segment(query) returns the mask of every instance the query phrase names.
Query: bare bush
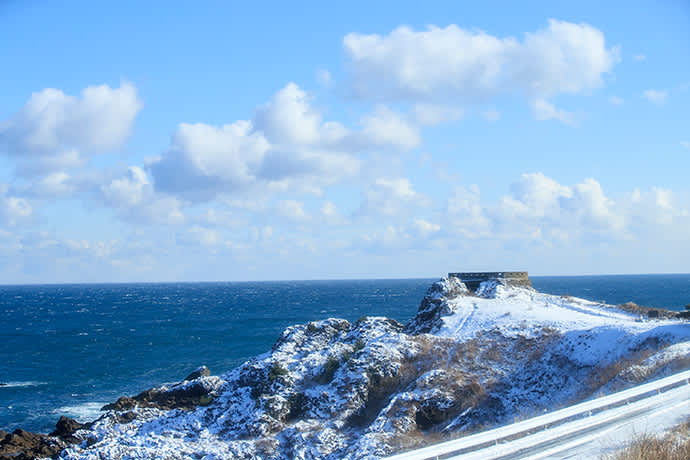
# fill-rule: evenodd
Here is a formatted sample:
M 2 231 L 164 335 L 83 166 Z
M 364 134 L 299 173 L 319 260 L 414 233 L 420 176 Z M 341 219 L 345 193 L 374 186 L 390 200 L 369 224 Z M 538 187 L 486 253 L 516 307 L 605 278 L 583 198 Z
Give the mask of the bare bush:
M 685 460 L 690 459 L 690 439 L 686 438 L 679 438 L 677 435 L 671 434 L 661 437 L 646 434 L 639 436 L 627 447 L 613 456 L 605 457 L 601 459 L 610 460 Z

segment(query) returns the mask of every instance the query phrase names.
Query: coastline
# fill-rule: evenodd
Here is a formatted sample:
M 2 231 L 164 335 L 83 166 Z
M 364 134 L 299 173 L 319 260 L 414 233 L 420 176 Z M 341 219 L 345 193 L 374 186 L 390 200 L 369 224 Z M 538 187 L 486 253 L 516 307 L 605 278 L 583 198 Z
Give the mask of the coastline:
M 208 369 L 198 376 L 190 375 L 184 380 L 176 384 L 166 385 L 144 391 L 133 397 L 122 397 L 116 401 L 103 407 L 108 410 L 103 417 L 99 417 L 100 422 L 121 424 L 134 423 L 140 416 L 148 410 L 161 411 L 165 412 L 176 409 L 181 410 L 184 412 L 190 411 L 195 413 L 199 411 L 204 411 L 207 406 L 209 409 L 214 406 L 214 402 L 220 395 L 219 391 L 226 380 L 236 378 L 237 372 L 245 372 L 261 360 L 264 355 L 260 355 L 241 366 L 219 377 L 209 376 Z M 405 326 L 392 320 L 388 320 L 384 318 L 359 319 L 365 323 L 358 322 L 354 324 L 350 324 L 346 321 L 342 320 L 332 320 L 308 323 L 306 330 L 307 332 L 311 330 L 318 333 L 325 327 L 324 331 L 329 329 L 329 334 L 341 334 L 347 332 L 351 334 L 371 321 L 372 326 L 377 323 L 377 327 L 383 327 L 382 331 L 389 330 L 388 334 L 393 334 L 403 343 L 410 339 L 406 334 L 417 334 L 435 330 L 442 324 L 440 322 L 443 316 L 448 314 L 437 301 L 431 299 L 436 299 L 434 292 L 432 287 L 427 293 L 418 310 L 415 320 L 409 323 Z M 606 308 L 611 308 L 623 312 L 627 315 L 633 314 L 638 317 L 644 318 L 644 321 L 660 321 L 664 324 L 669 321 L 666 317 L 674 316 L 673 312 L 656 309 L 647 309 L 636 306 L 627 305 L 627 310 L 609 306 Z M 294 331 L 301 330 L 300 327 L 304 328 L 304 326 L 292 326 L 287 329 L 273 346 L 271 353 L 275 354 L 285 345 L 291 343 L 291 339 L 285 334 L 289 331 Z M 529 295 L 536 295 L 545 296 L 544 299 L 554 299 L 549 301 L 567 302 L 564 305 L 569 302 L 575 305 L 595 305 L 591 303 L 584 303 L 580 300 L 566 296 L 550 296 L 538 293 Z M 75 427 L 80 426 L 68 434 L 65 430 L 66 436 L 71 436 L 80 429 L 90 430 L 95 422 L 82 425 L 71 419 L 61 418 L 62 424 L 68 423 Z M 477 299 L 482 299 L 487 295 L 489 296 L 486 301 L 482 300 L 482 302 L 491 302 L 492 291 L 488 291 L 483 287 L 481 293 L 474 294 L 481 296 Z M 350 348 L 344 348 L 345 355 L 352 355 L 357 349 L 352 342 L 346 342 Z M 327 383 L 336 378 L 334 374 L 328 374 L 328 377 L 319 377 L 316 381 Z M 282 372 L 275 371 L 276 375 L 274 384 L 281 381 L 283 375 L 288 376 Z M 456 291 L 444 291 L 443 296 L 451 296 L 450 299 L 457 295 Z M 255 388 L 261 388 L 262 382 L 252 380 Z M 337 365 L 332 372 L 336 372 L 341 365 Z M 434 423 L 435 418 L 430 418 L 428 423 Z M 370 339 L 364 339 L 362 343 L 366 344 Z M 194 383 L 189 382 L 198 380 L 196 379 L 202 379 L 198 382 Z M 20 432 L 25 437 L 29 436 L 24 432 Z M 64 443 L 65 437 L 58 439 Z M 428 422 L 420 422 L 419 417 L 416 423 L 426 423 Z M 463 295 L 470 295 L 468 294 L 463 294 L 457 299 L 461 299 Z M 442 320 L 449 325 L 454 323 L 447 323 L 447 320 Z M 359 338 L 369 337 L 368 335 L 364 335 Z M 432 313 L 430 317 L 425 311 Z M 452 332 L 454 337 L 458 333 Z M 532 292 L 527 289 L 526 293 Z M 442 333 L 443 329 L 437 330 Z M 358 335 L 364 332 L 357 332 Z M 347 358 L 338 358 L 344 360 Z M 288 380 L 283 383 L 287 384 Z

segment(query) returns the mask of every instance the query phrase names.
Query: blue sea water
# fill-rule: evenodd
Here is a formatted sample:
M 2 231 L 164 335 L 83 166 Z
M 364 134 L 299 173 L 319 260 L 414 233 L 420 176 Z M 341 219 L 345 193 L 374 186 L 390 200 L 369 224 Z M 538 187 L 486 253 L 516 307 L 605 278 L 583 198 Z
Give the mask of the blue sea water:
M 284 328 L 290 325 L 330 317 L 339 317 L 354 321 L 365 315 L 387 316 L 405 322 L 413 317 L 425 292 L 434 279 L 380 280 L 134 284 L 0 286 L 0 382 L 7 384 L 0 387 L 0 428 L 8 431 L 20 427 L 33 431 L 49 432 L 62 413 L 85 421 L 93 418 L 104 404 L 162 383 L 180 380 L 201 364 L 205 364 L 216 374 L 229 370 L 252 356 L 268 351 Z M 534 287 L 544 292 L 571 295 L 614 304 L 632 301 L 643 305 L 679 309 L 690 302 L 690 275 L 628 275 L 624 276 L 532 277 Z

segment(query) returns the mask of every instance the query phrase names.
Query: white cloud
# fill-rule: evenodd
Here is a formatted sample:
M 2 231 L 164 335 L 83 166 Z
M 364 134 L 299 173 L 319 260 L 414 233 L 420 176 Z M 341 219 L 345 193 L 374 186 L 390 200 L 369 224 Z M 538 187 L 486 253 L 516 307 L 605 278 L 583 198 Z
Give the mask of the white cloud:
M 670 237 L 674 229 L 680 229 L 681 233 L 685 233 L 684 227 L 679 221 L 687 220 L 690 225 L 688 209 L 682 207 L 683 199 L 679 200 L 671 190 L 658 187 L 653 187 L 647 191 L 641 191 L 636 189 L 629 196 L 628 203 L 626 203 L 626 212 L 629 220 L 634 225 L 642 226 L 647 225 L 661 226 L 666 227 L 664 234 L 664 238 Z
M 7 184 L 0 184 L 0 224 L 14 226 L 20 221 L 30 217 L 32 214 L 32 207 L 26 199 L 8 194 L 9 188 Z
M 51 198 L 70 195 L 75 189 L 75 185 L 71 181 L 72 177 L 67 173 L 63 171 L 48 173 L 48 174 L 33 181 L 30 191 L 34 195 L 42 197 Z
M 322 134 L 322 117 L 311 105 L 309 96 L 294 83 L 290 83 L 277 92 L 269 102 L 259 107 L 254 116 L 254 123 L 257 130 L 262 131 L 267 138 L 273 143 L 291 145 L 311 145 L 320 143 L 324 134 L 335 133 L 336 138 L 342 138 L 344 134 L 344 128 L 337 124 L 326 130 Z
M 508 220 L 519 219 L 548 219 L 556 221 L 560 218 L 561 199 L 572 197 L 572 191 L 569 187 L 563 186 L 552 179 L 545 176 L 541 173 L 523 174 L 520 179 L 511 185 L 511 195 L 503 197 L 500 203 L 500 215 Z
M 48 168 L 70 166 L 81 163 L 80 155 L 113 151 L 121 146 L 128 139 L 135 117 L 143 106 L 132 83 L 122 82 L 119 88 L 113 89 L 107 85 L 91 86 L 84 89 L 79 97 L 67 95 L 60 90 L 48 88 L 33 94 L 24 106 L 9 119 L 0 123 L 0 147 L 9 155 L 26 162 L 36 158 L 36 162 L 46 161 L 56 163 Z M 23 171 L 31 171 L 33 167 L 29 166 Z M 38 169 L 46 170 L 45 165 Z
M 410 206 L 421 202 L 423 199 L 413 188 L 408 179 L 404 178 L 390 178 L 385 177 L 376 179 L 373 183 L 369 185 L 365 192 L 365 199 L 360 208 L 360 213 L 365 215 L 376 216 L 384 215 L 389 216 L 395 216 L 408 211 Z
M 400 249 L 408 247 L 410 243 L 410 236 L 404 229 L 389 225 L 381 230 L 377 230 L 361 236 L 361 240 L 357 246 L 361 246 L 369 252 L 380 252 L 392 249 Z
M 637 54 L 633 56 L 633 59 L 638 62 L 641 62 L 646 60 L 647 59 L 646 55 L 642 54 Z
M 180 196 L 191 201 L 211 200 L 220 195 L 240 193 L 271 193 L 287 191 L 322 195 L 322 188 L 358 174 L 361 166 L 358 154 L 376 148 L 403 150 L 414 148 L 421 142 L 418 129 L 399 114 L 382 106 L 360 118 L 361 130 L 351 131 L 338 122 L 324 121 L 320 113 L 312 105 L 309 95 L 292 82 L 272 96 L 269 102 L 257 108 L 253 121 L 239 121 L 219 127 L 203 124 L 180 124 L 167 151 L 158 157 L 150 158 L 147 163 L 154 179 L 156 190 Z
M 437 224 L 431 223 L 422 219 L 414 219 L 414 228 L 421 236 L 426 237 L 432 234 L 436 233 L 440 231 L 440 226 Z
M 362 117 L 361 121 L 363 129 L 359 138 L 362 145 L 377 145 L 381 146 L 390 145 L 405 150 L 411 149 L 417 147 L 421 141 L 420 135 L 418 129 L 397 113 L 384 106 L 378 106 L 375 111 Z
M 155 193 L 146 173 L 139 167 L 131 165 L 123 175 L 112 178 L 100 186 L 100 191 L 106 203 L 117 211 L 121 217 L 137 222 L 150 223 L 178 224 L 184 222 L 184 215 L 181 209 L 181 203 L 176 198 Z
M 463 111 L 459 109 L 451 107 L 439 105 L 421 103 L 414 105 L 413 112 L 415 120 L 418 124 L 432 126 L 446 122 L 462 120 L 463 116 Z
M 330 201 L 326 201 L 322 206 L 321 208 L 321 212 L 323 216 L 329 217 L 333 217 L 337 215 L 337 209 L 335 205 L 331 202 Z
M 213 197 L 220 190 L 229 192 L 243 188 L 254 181 L 257 172 L 269 147 L 269 143 L 261 133 L 253 132 L 251 123 L 247 121 L 239 121 L 219 127 L 202 124 L 180 124 L 173 137 L 170 148 L 160 159 L 152 162 L 149 166 L 155 179 L 156 190 L 180 194 L 191 199 L 207 199 Z
M 690 141 L 681 141 L 680 143 L 682 147 L 684 147 L 686 149 L 690 149 Z
M 563 200 L 563 207 L 568 209 L 574 213 L 581 221 L 581 225 L 590 227 L 595 229 L 610 230 L 614 232 L 620 232 L 624 226 L 624 216 L 619 214 L 613 210 L 615 203 L 605 195 L 600 184 L 593 179 L 587 178 L 583 182 L 572 187 L 573 195 L 568 199 Z
M 664 103 L 669 92 L 662 90 L 658 90 L 650 89 L 643 92 L 643 97 L 652 103 L 659 105 Z
M 188 231 L 193 240 L 197 243 L 207 247 L 211 247 L 215 246 L 221 242 L 221 236 L 217 230 L 207 228 L 199 226 L 192 226 Z
M 622 98 L 615 96 L 610 96 L 609 98 L 609 102 L 614 105 L 622 105 L 624 104 L 624 100 Z
M 491 218 L 495 238 L 512 238 L 521 239 L 523 235 L 530 235 L 543 240 L 571 240 L 587 235 L 596 235 L 600 237 L 626 239 L 629 233 L 637 230 L 631 224 L 631 219 L 637 215 L 636 204 L 629 204 L 640 200 L 640 192 L 636 192 L 627 199 L 616 201 L 607 196 L 598 181 L 590 178 L 572 186 L 565 186 L 540 173 L 522 175 L 511 187 L 511 193 L 501 198 L 497 205 L 487 207 L 487 214 Z M 653 204 L 657 208 L 662 208 L 663 200 Z
M 307 218 L 307 214 L 304 210 L 304 205 L 302 202 L 295 200 L 279 200 L 277 209 L 278 213 L 284 217 L 297 221 L 303 220 Z
M 446 216 L 449 222 L 449 227 L 454 234 L 459 234 L 469 238 L 475 238 L 488 235 L 491 225 L 491 223 L 482 206 L 480 200 L 480 190 L 475 184 L 467 188 L 461 187 L 456 187 L 448 199 L 446 205 Z
M 385 100 L 442 101 L 449 99 L 461 101 L 483 100 L 504 91 L 515 90 L 525 92 L 532 98 L 542 98 L 562 93 L 577 93 L 603 85 L 603 75 L 611 72 L 620 55 L 616 48 L 606 48 L 603 32 L 589 25 L 550 20 L 547 28 L 526 34 L 523 42 L 511 37 L 499 38 L 480 31 L 463 29 L 455 25 L 442 28 L 430 26 L 425 31 L 416 31 L 408 27 L 399 27 L 386 36 L 349 33 L 342 42 L 351 69 L 353 89 L 359 96 Z
M 144 198 L 146 187 L 150 185 L 145 172 L 139 167 L 133 166 L 128 169 L 126 176 L 113 179 L 110 183 L 101 187 L 105 198 L 117 207 L 123 206 L 128 207 L 134 206 L 140 203 Z
M 545 120 L 556 119 L 567 125 L 573 126 L 576 124 L 574 114 L 557 108 L 544 99 L 537 99 L 531 102 L 537 120 Z

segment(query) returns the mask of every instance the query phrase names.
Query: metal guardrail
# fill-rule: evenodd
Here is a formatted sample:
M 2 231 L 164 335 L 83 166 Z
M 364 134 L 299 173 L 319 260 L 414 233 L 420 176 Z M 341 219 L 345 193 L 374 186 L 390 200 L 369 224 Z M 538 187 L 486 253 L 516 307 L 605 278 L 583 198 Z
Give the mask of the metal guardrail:
M 447 458 L 452 455 L 467 452 L 506 440 L 519 438 L 537 430 L 542 430 L 616 407 L 634 401 L 639 401 L 654 394 L 677 387 L 684 384 L 690 384 L 690 371 L 685 371 L 664 378 L 596 399 L 580 403 L 546 414 L 502 427 L 493 429 L 458 439 L 387 457 L 386 460 L 433 460 L 439 458 Z

